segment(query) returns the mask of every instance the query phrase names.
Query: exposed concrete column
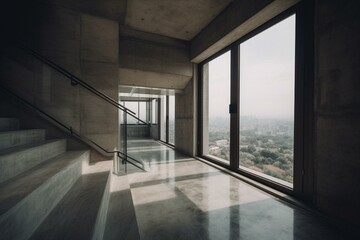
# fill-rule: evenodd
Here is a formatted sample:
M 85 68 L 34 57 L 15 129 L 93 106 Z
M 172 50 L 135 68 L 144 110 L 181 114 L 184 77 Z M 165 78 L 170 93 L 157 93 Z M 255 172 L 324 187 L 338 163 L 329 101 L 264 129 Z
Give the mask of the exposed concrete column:
M 208 132 L 209 128 L 209 64 L 204 64 L 202 70 L 202 89 L 203 87 L 202 95 L 203 93 L 202 100 L 202 107 L 203 115 L 202 119 L 203 127 L 202 125 L 203 139 L 202 147 L 203 151 L 202 154 L 205 155 L 209 154 L 209 136 Z
M 81 71 L 84 80 L 88 83 L 117 101 L 118 101 L 118 58 L 119 28 L 117 22 L 83 14 L 81 16 Z M 107 149 L 111 149 L 118 146 L 118 111 L 115 107 L 99 98 L 86 93 L 82 92 L 81 99 L 82 103 L 81 130 L 82 132 L 98 142 Z
M 360 3 L 356 1 L 325 1 L 315 0 L 315 7 L 315 98 L 316 102 L 315 106 L 316 126 L 315 175 L 316 201 L 317 207 L 328 214 L 360 227 L 359 217 L 360 213 L 360 191 L 357 185 L 360 181 L 360 100 L 360 86 L 359 82 L 360 76 L 360 54 L 359 49 L 360 35 L 359 31 L 360 27 Z
M 195 99 L 197 95 L 193 89 L 198 89 L 194 86 L 198 82 L 193 78 L 187 85 L 184 90 L 182 94 L 176 94 L 175 105 L 175 148 L 178 150 L 191 156 L 195 156 L 196 152 L 196 145 L 195 136 L 196 124 L 195 120 L 196 120 L 194 109 L 196 108 L 195 103 L 196 103 Z

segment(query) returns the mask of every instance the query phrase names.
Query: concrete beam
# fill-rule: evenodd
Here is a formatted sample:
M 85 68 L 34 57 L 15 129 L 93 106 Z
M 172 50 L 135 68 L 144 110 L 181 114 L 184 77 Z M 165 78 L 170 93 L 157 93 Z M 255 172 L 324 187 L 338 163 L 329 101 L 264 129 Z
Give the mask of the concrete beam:
M 119 68 L 119 84 L 122 85 L 148 87 L 158 88 L 175 89 L 181 90 L 185 88 L 188 82 L 190 81 L 191 77 L 189 76 L 178 75 L 159 72 L 148 71 L 128 68 Z
M 250 3 L 247 1 L 235 1 L 232 3 L 207 26 L 197 35 L 191 40 L 191 61 L 195 63 L 199 63 L 225 47 L 229 45 L 282 12 L 299 2 L 301 0 L 255 0 Z
M 120 29 L 119 49 L 120 85 L 126 85 L 148 87 L 168 88 L 175 89 L 183 89 L 192 76 L 192 72 L 189 54 L 189 43 L 187 42 L 171 38 L 142 32 L 122 27 Z

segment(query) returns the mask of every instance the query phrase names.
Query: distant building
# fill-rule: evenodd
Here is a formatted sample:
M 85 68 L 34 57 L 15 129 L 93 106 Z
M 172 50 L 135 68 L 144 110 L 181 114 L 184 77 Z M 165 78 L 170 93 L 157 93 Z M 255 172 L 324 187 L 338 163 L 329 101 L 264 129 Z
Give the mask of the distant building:
M 221 150 L 221 148 L 216 146 L 212 147 L 209 148 L 209 152 L 211 155 L 215 155 L 220 154 Z
M 228 145 L 228 140 L 224 140 L 226 139 L 222 140 L 219 140 L 215 141 L 215 144 L 218 146 L 224 146 Z

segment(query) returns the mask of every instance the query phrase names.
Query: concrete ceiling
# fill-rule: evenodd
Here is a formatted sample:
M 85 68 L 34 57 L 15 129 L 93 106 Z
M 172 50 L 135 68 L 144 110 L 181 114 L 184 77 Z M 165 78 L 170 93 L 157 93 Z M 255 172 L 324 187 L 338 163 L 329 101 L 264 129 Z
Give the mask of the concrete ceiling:
M 216 16 L 230 4 L 234 0 L 39 0 L 40 2 L 57 5 L 70 9 L 118 21 L 122 25 L 137 30 L 183 40 L 190 40 L 212 21 Z
M 125 20 L 125 25 L 131 28 L 138 30 L 157 34 L 178 39 L 186 40 L 190 40 L 215 18 L 232 0 L 128 0 L 127 4 Z

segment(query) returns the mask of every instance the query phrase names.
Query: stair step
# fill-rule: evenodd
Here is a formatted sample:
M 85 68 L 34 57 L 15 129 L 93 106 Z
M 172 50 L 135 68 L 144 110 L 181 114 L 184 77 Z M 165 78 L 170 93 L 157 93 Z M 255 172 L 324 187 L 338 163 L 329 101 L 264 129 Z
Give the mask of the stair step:
M 28 239 L 36 229 L 77 180 L 81 175 L 83 162 L 89 159 L 89 151 L 69 151 L 42 163 L 15 177 L 1 184 L 0 185 L 0 233 L 1 239 Z
M 105 221 L 97 219 L 99 214 L 99 209 L 103 201 L 104 194 L 108 189 L 108 185 L 109 172 L 103 172 L 101 173 L 97 173 L 82 175 L 79 179 L 49 215 L 34 233 L 30 239 L 45 239 L 50 240 L 61 239 L 65 239 L 69 240 L 74 239 L 94 239 L 95 232 L 97 222 Z
M 15 118 L 0 118 L 0 131 L 7 131 L 18 130 L 19 128 L 19 120 Z
M 66 140 L 63 139 L 59 140 L 50 140 L 27 144 L 6 149 L 0 151 L 0 183 L 5 181 L 35 166 L 40 163 L 58 155 L 66 151 Z
M 128 182 L 127 175 L 120 176 L 112 175 L 111 178 L 111 191 L 110 195 L 109 206 L 106 223 L 106 227 L 104 236 L 103 240 L 115 240 L 119 239 L 128 240 L 135 240 L 140 239 L 140 236 L 137 223 L 136 216 L 131 193 L 130 186 Z
M 28 130 L 22 130 L 12 131 L 0 132 L 0 150 L 17 146 L 23 145 L 25 144 L 37 142 L 45 140 L 45 130 L 43 129 L 32 129 Z

